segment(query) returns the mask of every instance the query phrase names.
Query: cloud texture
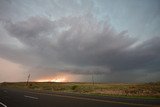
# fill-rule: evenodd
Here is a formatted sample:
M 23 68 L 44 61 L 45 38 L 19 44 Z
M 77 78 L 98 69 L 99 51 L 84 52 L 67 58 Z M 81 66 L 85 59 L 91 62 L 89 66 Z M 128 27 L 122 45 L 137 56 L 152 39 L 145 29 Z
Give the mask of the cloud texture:
M 94 74 L 103 75 L 103 78 L 98 78 L 97 81 L 133 81 L 158 80 L 159 76 L 160 66 L 160 36 L 154 36 L 142 41 L 139 39 L 130 35 L 127 30 L 125 31 L 118 32 L 115 28 L 111 26 L 108 19 L 104 20 L 100 20 L 91 13 L 89 11 L 87 14 L 79 15 L 74 16 L 74 15 L 65 16 L 54 20 L 44 16 L 35 15 L 27 18 L 23 20 L 15 21 L 10 20 L 5 18 L 1 16 L 0 25 L 0 32 L 1 30 L 0 39 L 0 58 L 8 60 L 12 62 L 20 64 L 26 67 L 28 70 L 27 72 L 33 73 L 36 78 L 40 77 L 38 76 L 48 75 L 61 72 L 84 75 L 89 74 Z

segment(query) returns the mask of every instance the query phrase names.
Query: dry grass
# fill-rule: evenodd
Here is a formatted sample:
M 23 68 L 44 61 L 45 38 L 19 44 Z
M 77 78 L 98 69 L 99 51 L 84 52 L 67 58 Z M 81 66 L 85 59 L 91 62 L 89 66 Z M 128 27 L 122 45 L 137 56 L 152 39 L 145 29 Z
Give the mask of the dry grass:
M 25 89 L 42 90 L 54 91 L 63 92 L 72 92 L 79 93 L 104 95 L 112 95 L 127 96 L 131 96 L 148 97 L 160 98 L 160 82 L 151 83 L 139 84 L 117 84 L 103 83 L 99 83 L 92 85 L 94 84 L 88 83 L 54 83 L 48 82 L 42 83 L 34 82 L 30 82 L 28 86 L 26 86 L 26 83 L 22 82 L 18 83 L 1 83 L 1 87 L 5 87 L 18 88 Z

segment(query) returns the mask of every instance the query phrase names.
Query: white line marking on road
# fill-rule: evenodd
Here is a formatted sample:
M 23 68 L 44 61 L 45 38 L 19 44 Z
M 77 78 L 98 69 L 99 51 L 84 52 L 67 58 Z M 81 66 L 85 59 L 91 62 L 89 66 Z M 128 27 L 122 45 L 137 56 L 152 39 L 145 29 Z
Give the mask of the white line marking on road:
M 27 98 L 36 99 L 37 100 L 39 98 L 35 97 L 25 95 L 23 96 Z
M 6 105 L 1 102 L 0 101 L 0 105 L 5 106 L 3 107 L 8 107 Z
M 89 98 L 82 97 L 78 97 L 74 96 L 76 97 L 72 96 L 62 95 L 54 94 L 40 93 L 33 92 L 29 92 L 27 93 L 37 94 L 44 95 L 53 96 L 62 97 L 76 99 L 83 100 L 94 101 L 108 103 L 117 104 L 128 105 L 135 106 L 139 106 L 143 107 L 141 106 L 146 107 L 154 107 L 152 105 L 142 104 L 138 104 L 132 103 L 122 102 L 112 101 L 99 99 Z

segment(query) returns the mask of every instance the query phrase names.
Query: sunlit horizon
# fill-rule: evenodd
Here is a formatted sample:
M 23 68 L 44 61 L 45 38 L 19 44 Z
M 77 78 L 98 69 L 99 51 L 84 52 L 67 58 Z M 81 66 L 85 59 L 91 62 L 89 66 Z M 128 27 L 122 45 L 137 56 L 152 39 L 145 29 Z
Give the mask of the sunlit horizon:
M 67 82 L 65 77 L 60 77 L 58 78 L 46 79 L 40 79 L 34 81 L 36 82 Z
M 48 76 L 41 77 L 34 80 L 36 82 L 68 82 L 69 80 L 69 76 L 67 74 L 61 73 L 57 73 L 59 74 L 56 74 Z

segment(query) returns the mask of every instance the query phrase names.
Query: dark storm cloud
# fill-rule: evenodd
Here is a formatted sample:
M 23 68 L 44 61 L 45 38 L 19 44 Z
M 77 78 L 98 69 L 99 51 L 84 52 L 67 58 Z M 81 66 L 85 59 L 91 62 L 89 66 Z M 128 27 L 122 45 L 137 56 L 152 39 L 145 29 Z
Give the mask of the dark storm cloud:
M 9 31 L 10 35 L 16 38 L 22 42 L 24 44 L 28 46 L 31 46 L 38 45 L 39 41 L 40 43 L 47 40 L 44 39 L 49 35 L 51 30 L 55 28 L 54 27 L 52 23 L 53 22 L 45 18 L 39 17 L 32 17 L 30 18 L 26 21 L 19 22 L 15 23 L 10 23 L 7 25 L 6 26 L 7 30 Z M 41 41 L 42 40 L 44 41 Z
M 143 71 L 143 73 L 152 72 L 158 72 L 160 69 L 160 44 L 160 37 L 154 37 L 145 41 L 144 41 L 137 45 L 134 45 L 140 40 L 130 37 L 127 32 L 128 31 L 117 32 L 109 25 L 107 21 L 99 21 L 90 14 L 85 15 L 77 17 L 64 17 L 58 20 L 51 21 L 48 18 L 36 16 L 23 21 L 12 23 L 14 22 L 6 22 L 3 26 L 9 36 L 19 41 L 23 46 L 22 48 L 13 47 L 2 44 L 0 46 L 0 53 L 1 57 L 10 59 L 11 60 L 34 68 L 30 70 L 36 71 L 38 70 L 42 74 L 56 72 L 60 71 L 64 72 L 68 72 L 82 74 L 89 74 L 94 72 L 96 74 L 105 74 L 109 73 L 114 75 L 127 74 L 131 74 L 128 72 L 132 72 Z M 40 68 L 43 70 L 39 70 Z

